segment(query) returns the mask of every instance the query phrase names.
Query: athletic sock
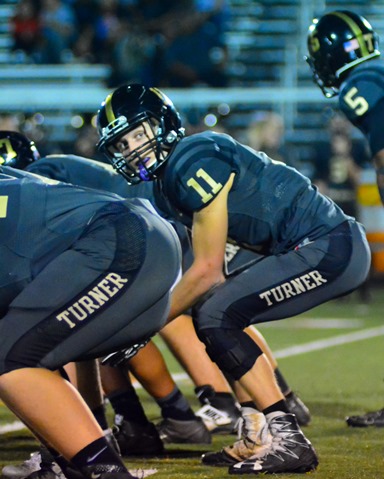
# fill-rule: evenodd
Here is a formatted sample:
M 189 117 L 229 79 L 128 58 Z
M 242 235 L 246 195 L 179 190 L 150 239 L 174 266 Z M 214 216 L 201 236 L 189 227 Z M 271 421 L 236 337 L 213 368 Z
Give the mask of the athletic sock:
M 215 408 L 221 410 L 229 411 L 237 409 L 236 401 L 232 394 L 227 392 L 217 392 L 209 385 L 205 385 L 196 387 L 194 391 L 201 404 L 209 404 Z
M 245 407 L 257 409 L 257 408 L 254 402 L 252 401 L 247 401 L 245 402 L 241 402 L 240 405 L 242 408 Z
M 138 424 L 146 424 L 149 422 L 147 418 L 138 396 L 134 388 L 132 387 L 126 390 L 114 393 L 108 396 L 108 399 L 116 415 L 122 416 L 126 421 L 130 422 L 134 422 Z
M 286 414 L 288 414 L 289 413 L 285 400 L 281 400 L 277 402 L 266 408 L 262 411 L 265 416 L 270 413 L 280 411 Z
M 85 475 L 88 477 L 94 477 L 93 474 L 109 472 L 127 472 L 127 470 L 118 454 L 108 443 L 104 436 L 91 443 L 80 451 L 71 459 L 71 463 Z
M 176 385 L 174 389 L 170 394 L 162 398 L 156 399 L 157 403 L 161 409 L 161 413 L 164 418 L 170 418 L 178 420 L 190 420 L 197 419 L 187 400 Z

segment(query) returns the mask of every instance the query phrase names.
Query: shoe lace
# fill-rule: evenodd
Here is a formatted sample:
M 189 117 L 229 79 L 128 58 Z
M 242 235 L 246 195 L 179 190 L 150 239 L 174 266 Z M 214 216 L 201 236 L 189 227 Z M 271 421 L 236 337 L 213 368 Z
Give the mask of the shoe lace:
M 244 426 L 244 420 L 242 416 L 240 416 L 237 420 L 235 424 L 234 429 L 236 431 L 237 439 L 239 440 L 241 439 Z
M 295 446 L 300 446 L 300 448 L 308 448 L 310 447 L 302 433 L 299 429 L 295 428 L 289 420 L 284 418 L 284 416 L 279 416 L 279 417 L 272 419 L 269 424 L 269 429 L 272 436 L 272 441 L 269 454 L 274 456 L 284 461 L 282 454 L 290 456 L 296 459 L 300 458 L 295 451 Z
M 269 427 L 264 414 L 260 413 L 255 410 L 254 412 L 243 412 L 241 424 L 239 426 L 240 437 L 243 439 L 246 444 L 250 443 L 253 445 L 264 445 L 268 442 L 269 438 Z
M 241 419 L 240 417 L 238 421 L 238 439 L 232 446 L 225 448 L 226 452 L 240 460 L 248 458 L 255 455 L 259 456 L 266 453 L 272 440 L 266 420 L 265 416 L 257 411 L 250 409 L 245 412 L 243 408 Z
M 240 461 L 248 459 L 252 457 L 257 458 L 261 458 L 268 453 L 272 439 L 268 429 L 268 425 L 264 416 L 260 412 L 255 414 L 248 415 L 245 417 L 241 417 L 238 422 L 238 439 L 232 446 L 226 447 L 224 449 L 226 453 Z

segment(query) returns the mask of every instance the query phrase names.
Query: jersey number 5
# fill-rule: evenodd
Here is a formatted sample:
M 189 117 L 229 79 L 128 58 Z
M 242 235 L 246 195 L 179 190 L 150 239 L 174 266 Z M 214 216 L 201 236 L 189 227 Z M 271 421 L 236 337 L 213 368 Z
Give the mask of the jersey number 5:
M 355 111 L 356 115 L 360 116 L 364 114 L 368 110 L 369 106 L 368 103 L 364 97 L 355 95 L 358 93 L 358 89 L 356 87 L 352 87 L 346 94 L 344 97 L 345 102 L 347 103 L 349 107 Z
M 203 186 L 201 186 L 197 180 L 193 177 L 188 180 L 187 183 L 188 186 L 193 188 L 201 197 L 204 204 L 208 202 L 209 200 L 213 198 L 213 194 L 215 194 L 220 191 L 222 187 L 222 183 L 217 183 L 206 171 L 201 168 L 196 173 L 197 178 L 201 178 L 210 188 L 210 192 L 205 190 Z
M 0 218 L 6 218 L 7 214 L 8 198 L 8 196 L 0 196 Z

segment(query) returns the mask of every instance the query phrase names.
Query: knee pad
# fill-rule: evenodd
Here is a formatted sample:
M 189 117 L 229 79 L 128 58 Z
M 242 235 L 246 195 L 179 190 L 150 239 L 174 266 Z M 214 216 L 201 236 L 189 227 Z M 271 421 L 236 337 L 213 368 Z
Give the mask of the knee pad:
M 216 363 L 223 373 L 228 374 L 235 380 L 239 379 L 252 368 L 257 359 L 263 352 L 257 344 L 242 330 L 233 330 L 218 328 L 207 328 L 199 331 L 198 336 L 201 341 L 205 344 L 207 353 L 212 361 Z

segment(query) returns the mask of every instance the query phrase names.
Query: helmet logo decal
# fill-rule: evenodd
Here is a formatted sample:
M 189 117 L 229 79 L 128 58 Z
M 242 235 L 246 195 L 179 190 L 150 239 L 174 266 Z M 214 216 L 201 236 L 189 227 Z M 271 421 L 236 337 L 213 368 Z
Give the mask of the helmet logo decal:
M 358 42 L 355 38 L 343 44 L 345 52 L 349 52 L 357 50 L 360 47 Z
M 318 38 L 314 36 L 311 36 L 309 42 L 310 40 L 310 48 L 313 53 L 317 52 L 320 48 L 320 43 Z
M 0 139 L 0 164 L 4 164 L 6 160 L 10 160 L 17 157 L 17 154 L 13 148 L 11 141 L 7 138 L 2 138 L 4 139 Z
M 355 41 L 357 41 L 359 46 L 350 50 L 345 50 L 348 51 L 353 51 L 359 48 L 360 47 L 362 55 L 366 55 L 369 53 L 365 43 L 365 38 L 364 38 L 361 30 L 357 24 L 347 15 L 341 12 L 334 12 L 330 14 L 333 15 L 337 16 L 347 23 L 349 27 L 355 36 Z M 345 42 L 348 43 L 352 43 L 350 42 Z M 344 46 L 345 48 L 345 43 Z

